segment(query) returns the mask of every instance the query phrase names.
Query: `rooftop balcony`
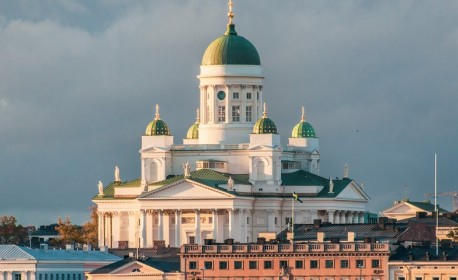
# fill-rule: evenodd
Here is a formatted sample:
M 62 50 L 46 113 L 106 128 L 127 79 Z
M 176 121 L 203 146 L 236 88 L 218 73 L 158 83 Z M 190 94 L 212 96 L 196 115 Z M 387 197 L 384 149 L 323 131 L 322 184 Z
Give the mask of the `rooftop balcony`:
M 381 243 L 298 243 L 296 244 L 246 244 L 224 245 L 226 244 L 218 245 L 203 245 L 187 244 L 182 246 L 180 252 L 183 254 L 196 254 L 205 253 L 209 254 L 224 253 L 290 253 L 294 252 L 296 253 L 319 252 L 389 252 L 389 244 Z

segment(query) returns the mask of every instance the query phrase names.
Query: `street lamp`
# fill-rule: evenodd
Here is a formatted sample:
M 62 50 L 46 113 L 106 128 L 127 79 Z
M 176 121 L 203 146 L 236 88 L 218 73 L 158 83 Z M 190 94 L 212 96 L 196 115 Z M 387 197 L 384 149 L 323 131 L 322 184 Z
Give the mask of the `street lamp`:
M 205 280 L 205 273 L 204 275 L 205 268 L 201 268 L 202 274 L 202 280 Z

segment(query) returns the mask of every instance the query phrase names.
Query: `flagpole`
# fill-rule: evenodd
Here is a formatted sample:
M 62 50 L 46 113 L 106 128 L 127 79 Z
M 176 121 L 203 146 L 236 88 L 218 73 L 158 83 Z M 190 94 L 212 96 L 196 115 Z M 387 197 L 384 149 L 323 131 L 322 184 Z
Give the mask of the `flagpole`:
M 435 203 L 434 201 L 435 206 L 436 218 L 436 226 L 435 230 L 436 240 L 436 257 L 438 254 L 438 238 L 437 233 L 438 225 L 439 213 L 437 205 L 437 153 L 435 153 L 435 157 L 434 172 L 434 183 L 435 193 L 434 198 L 435 196 Z
M 294 241 L 294 204 L 295 198 L 293 195 L 292 200 L 292 216 L 291 221 L 292 227 L 291 242 L 293 245 Z M 294 191 L 293 192 L 294 194 Z

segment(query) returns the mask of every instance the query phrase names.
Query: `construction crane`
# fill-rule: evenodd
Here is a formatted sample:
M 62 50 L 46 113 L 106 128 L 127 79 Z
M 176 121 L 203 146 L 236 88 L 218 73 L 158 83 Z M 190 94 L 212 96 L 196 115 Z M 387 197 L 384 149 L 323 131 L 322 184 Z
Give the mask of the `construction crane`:
M 452 196 L 453 198 L 453 202 L 452 200 L 453 206 L 453 212 L 456 212 L 458 209 L 458 192 L 440 192 L 442 193 L 437 193 L 437 196 Z M 428 197 L 433 197 L 436 196 L 432 193 L 425 193 L 425 198 Z

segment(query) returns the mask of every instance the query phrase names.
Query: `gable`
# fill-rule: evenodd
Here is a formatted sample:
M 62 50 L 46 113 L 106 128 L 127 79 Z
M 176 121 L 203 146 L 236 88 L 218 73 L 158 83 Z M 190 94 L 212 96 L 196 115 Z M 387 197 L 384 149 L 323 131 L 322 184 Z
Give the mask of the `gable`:
M 353 182 L 349 184 L 336 196 L 336 198 L 343 199 L 349 199 L 364 200 L 368 200 L 368 198 Z
M 142 263 L 138 261 L 133 261 L 117 269 L 112 271 L 110 274 L 121 274 L 119 275 L 126 274 L 133 274 L 137 273 L 146 274 L 153 274 L 160 275 L 164 274 L 164 272 L 157 269 L 146 264 Z
M 193 181 L 191 180 L 185 179 L 178 182 L 155 189 L 141 196 L 140 198 L 149 199 L 214 199 L 229 198 L 233 198 L 234 196 L 228 193 L 205 185 Z

